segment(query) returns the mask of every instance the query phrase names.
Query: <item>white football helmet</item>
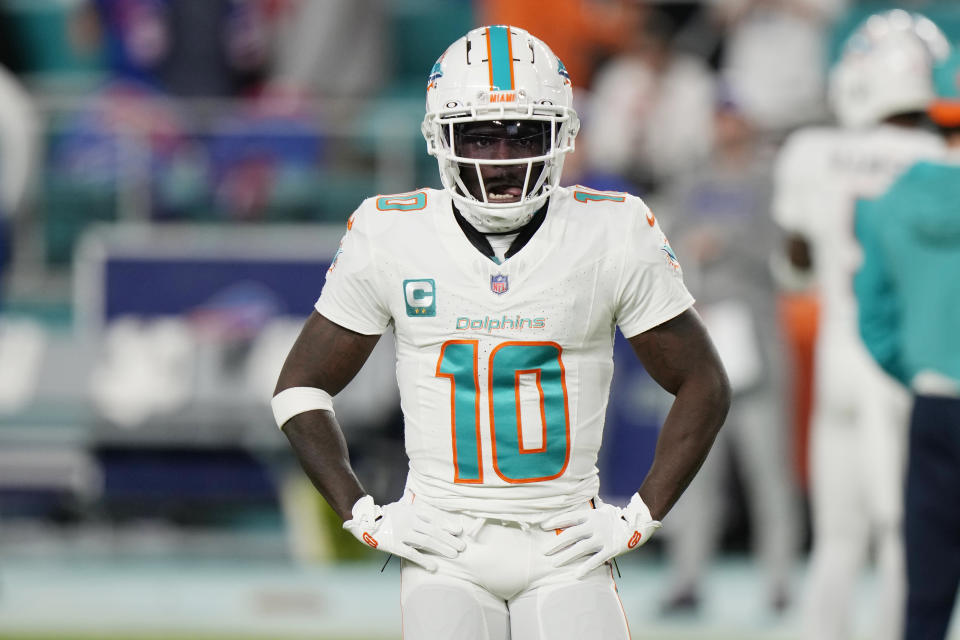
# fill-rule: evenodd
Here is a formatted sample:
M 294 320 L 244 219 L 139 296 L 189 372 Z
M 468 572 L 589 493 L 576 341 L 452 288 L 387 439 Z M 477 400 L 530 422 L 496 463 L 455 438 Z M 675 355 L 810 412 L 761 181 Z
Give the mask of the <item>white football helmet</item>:
M 895 9 L 869 16 L 851 35 L 844 46 L 840 59 L 831 70 L 828 93 L 831 105 L 841 125 L 856 128 L 874 125 L 895 114 L 924 111 L 934 97 L 931 76 L 933 63 L 948 57 L 950 49 L 949 42 L 939 28 L 925 16 L 900 9 Z
M 573 107 L 571 82 L 563 64 L 541 40 L 516 27 L 498 25 L 473 29 L 450 46 L 433 67 L 429 76 L 426 94 L 426 114 L 421 127 L 429 154 L 437 158 L 443 186 L 451 195 L 461 213 L 482 232 L 501 232 L 517 229 L 528 221 L 558 185 L 565 155 L 574 149 L 574 140 L 579 128 L 579 120 Z M 518 130 L 538 132 L 536 146 L 530 145 L 529 155 L 512 154 L 508 157 L 468 157 L 464 152 L 464 136 L 475 123 L 487 129 L 502 127 L 516 137 Z M 482 167 L 504 166 L 525 167 L 522 185 L 511 186 L 509 195 L 484 182 Z M 465 177 L 479 195 L 474 195 L 464 181 Z

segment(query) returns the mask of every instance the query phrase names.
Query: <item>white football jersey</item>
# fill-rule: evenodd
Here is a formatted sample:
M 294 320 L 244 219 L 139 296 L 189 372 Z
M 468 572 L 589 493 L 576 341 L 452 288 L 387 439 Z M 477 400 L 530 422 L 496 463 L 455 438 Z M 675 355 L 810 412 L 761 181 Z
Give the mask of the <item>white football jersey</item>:
M 941 139 L 930 132 L 887 125 L 881 125 L 870 129 L 854 130 L 827 127 L 802 129 L 788 138 L 777 160 L 773 212 L 775 219 L 786 230 L 802 234 L 810 242 L 821 303 L 820 329 L 825 338 L 860 342 L 859 337 L 853 279 L 862 259 L 854 228 L 855 203 L 859 199 L 872 199 L 882 195 L 898 175 L 918 160 L 938 155 L 943 147 Z
M 318 312 L 339 325 L 364 334 L 380 334 L 393 324 L 397 346 L 397 375 L 405 424 L 405 445 L 410 462 L 407 487 L 436 506 L 481 515 L 533 520 L 540 511 L 579 505 L 599 493 L 597 462 L 612 373 L 615 325 L 629 338 L 679 315 L 694 302 L 683 283 L 679 262 L 652 214 L 641 200 L 631 195 L 574 187 L 557 189 L 542 225 L 519 252 L 499 264 L 479 253 L 455 221 L 448 193 L 431 189 L 367 199 L 353 215 L 316 306 Z

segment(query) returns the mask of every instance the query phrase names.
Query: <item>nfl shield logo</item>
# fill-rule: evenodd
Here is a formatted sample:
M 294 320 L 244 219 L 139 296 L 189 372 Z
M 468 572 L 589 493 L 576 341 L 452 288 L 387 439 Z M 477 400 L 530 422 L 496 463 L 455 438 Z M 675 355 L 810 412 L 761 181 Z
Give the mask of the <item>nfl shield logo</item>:
M 491 276 L 490 286 L 492 292 L 499 295 L 505 293 L 508 289 L 508 278 L 506 275 L 499 274 Z

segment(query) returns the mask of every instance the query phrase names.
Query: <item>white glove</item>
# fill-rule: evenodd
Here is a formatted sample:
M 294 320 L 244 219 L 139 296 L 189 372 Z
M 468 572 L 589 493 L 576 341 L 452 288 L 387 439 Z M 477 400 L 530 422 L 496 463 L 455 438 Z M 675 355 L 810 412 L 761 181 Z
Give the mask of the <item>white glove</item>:
M 626 508 L 620 508 L 595 500 L 596 508 L 573 511 L 555 516 L 544 521 L 540 526 L 545 530 L 560 530 L 556 544 L 544 553 L 549 556 L 554 556 L 554 566 L 560 567 L 582 559 L 582 563 L 575 575 L 580 578 L 615 557 L 645 544 L 656 529 L 662 526 L 660 521 L 653 520 L 649 510 L 638 494 L 635 494 Z
M 344 522 L 343 527 L 362 542 L 373 548 L 408 559 L 431 571 L 437 570 L 437 561 L 425 554 L 435 554 L 450 558 L 456 557 L 466 546 L 463 540 L 457 537 L 462 532 L 462 528 L 450 522 L 434 522 L 423 514 L 416 512 L 411 503 L 399 501 L 381 507 L 376 505 L 372 496 L 366 495 L 359 499 L 352 508 L 352 519 Z

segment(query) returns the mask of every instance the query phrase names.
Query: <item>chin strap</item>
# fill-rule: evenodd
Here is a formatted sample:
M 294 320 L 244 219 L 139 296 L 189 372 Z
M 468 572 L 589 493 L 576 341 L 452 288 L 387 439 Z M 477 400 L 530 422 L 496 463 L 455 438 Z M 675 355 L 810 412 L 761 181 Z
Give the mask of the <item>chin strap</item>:
M 460 196 L 455 198 L 457 208 L 472 227 L 483 233 L 504 233 L 518 230 L 531 220 L 541 205 L 541 201 L 518 203 L 516 209 L 518 214 L 511 216 L 503 215 L 499 212 L 505 213 L 514 209 L 496 209 L 497 213 L 492 213 L 481 204 L 475 201 L 468 200 Z

